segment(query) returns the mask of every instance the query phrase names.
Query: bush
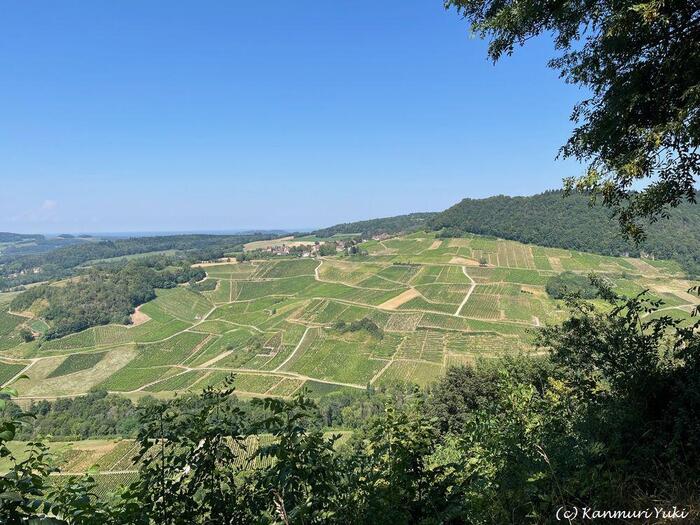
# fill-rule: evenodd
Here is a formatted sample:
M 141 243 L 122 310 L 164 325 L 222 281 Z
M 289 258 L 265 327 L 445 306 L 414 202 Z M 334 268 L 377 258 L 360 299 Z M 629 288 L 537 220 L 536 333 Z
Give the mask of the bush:
M 553 299 L 562 299 L 568 296 L 574 295 L 584 299 L 592 299 L 598 296 L 598 288 L 592 283 L 591 278 L 571 272 L 565 272 L 549 279 L 546 285 L 546 291 Z
M 374 337 L 378 339 L 383 339 L 384 333 L 382 329 L 373 321 L 366 317 L 363 319 L 349 323 L 349 324 L 342 320 L 339 320 L 334 323 L 333 328 L 341 333 L 350 332 L 357 332 L 362 330 L 366 331 Z

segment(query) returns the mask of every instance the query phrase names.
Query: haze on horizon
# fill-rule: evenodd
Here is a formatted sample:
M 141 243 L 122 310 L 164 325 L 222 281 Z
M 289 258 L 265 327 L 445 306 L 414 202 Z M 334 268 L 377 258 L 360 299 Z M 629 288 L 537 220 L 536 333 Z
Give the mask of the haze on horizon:
M 308 229 L 349 221 L 446 208 L 465 197 L 529 194 L 560 186 L 562 177 L 580 174 L 581 166 L 554 158 L 571 130 L 568 115 L 581 94 L 545 66 L 553 51 L 547 42 L 535 41 L 495 67 L 486 58 L 485 43 L 469 37 L 468 28 L 455 12 L 445 12 L 440 0 L 337 3 L 304 1 L 290 4 L 197 3 L 141 2 L 37 4 L 15 0 L 7 2 L 0 25 L 0 59 L 5 77 L 0 85 L 3 117 L 0 123 L 0 231 L 33 232 L 227 231 L 245 229 Z

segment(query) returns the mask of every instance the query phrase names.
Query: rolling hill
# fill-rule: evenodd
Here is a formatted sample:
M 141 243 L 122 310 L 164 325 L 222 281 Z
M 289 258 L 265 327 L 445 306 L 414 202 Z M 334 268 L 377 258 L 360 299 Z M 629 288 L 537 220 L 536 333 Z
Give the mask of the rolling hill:
M 533 332 L 538 326 L 559 321 L 566 315 L 561 302 L 548 295 L 546 286 L 552 278 L 568 271 L 584 276 L 592 271 L 605 276 L 620 294 L 631 295 L 647 288 L 666 304 L 664 314 L 687 320 L 698 299 L 685 292 L 691 285 L 675 262 L 604 256 L 468 234 L 460 238 L 442 239 L 433 232 L 420 231 L 383 240 L 369 240 L 361 245 L 367 256 L 283 257 L 239 263 L 211 263 L 201 266 L 211 287 L 186 285 L 157 290 L 156 298 L 141 305 L 132 325 L 106 324 L 50 340 L 43 336 L 54 322 L 43 314 L 41 303 L 17 312 L 10 307 L 13 294 L 0 294 L 0 384 L 15 384 L 25 399 L 83 395 L 94 388 L 138 398 L 147 395 L 167 396 L 220 383 L 234 371 L 239 396 L 288 396 L 305 386 L 314 391 L 348 390 L 364 391 L 368 384 L 378 387 L 406 381 L 424 386 L 438 378 L 449 365 L 533 350 Z M 21 337 L 29 329 L 37 338 L 28 342 Z
M 380 234 L 385 234 L 392 235 L 400 233 L 408 233 L 422 229 L 425 229 L 426 223 L 437 213 L 431 212 L 405 214 L 403 215 L 339 224 L 312 232 L 312 235 L 319 237 L 330 237 L 340 234 L 355 234 L 365 237 L 369 237 Z
M 640 256 L 676 260 L 692 276 L 700 275 L 700 208 L 691 204 L 684 204 L 672 210 L 668 219 L 645 225 L 647 239 L 638 245 L 621 237 L 618 224 L 606 207 L 589 205 L 589 199 L 586 195 L 575 194 L 565 198 L 561 190 L 552 190 L 537 195 L 512 197 L 502 195 L 481 199 L 465 199 L 441 212 L 418 213 L 335 225 L 312 233 L 319 237 L 329 237 L 339 234 L 357 234 L 367 238 L 379 234 L 393 235 L 425 229 L 441 232 L 442 237 L 459 237 L 467 233 L 491 236 L 533 244 L 614 256 Z
M 484 199 L 465 199 L 448 209 L 430 218 L 427 225 L 434 230 L 442 230 L 446 236 L 459 236 L 466 232 L 491 236 L 544 246 L 584 251 L 606 255 L 642 255 L 678 261 L 691 275 L 700 275 L 700 209 L 697 205 L 686 204 L 672 210 L 669 219 L 646 225 L 647 239 L 639 246 L 622 238 L 616 220 L 610 217 L 610 211 L 602 206 L 590 206 L 588 196 L 576 194 L 564 198 L 562 191 L 549 191 L 544 193 L 526 197 L 497 196 Z

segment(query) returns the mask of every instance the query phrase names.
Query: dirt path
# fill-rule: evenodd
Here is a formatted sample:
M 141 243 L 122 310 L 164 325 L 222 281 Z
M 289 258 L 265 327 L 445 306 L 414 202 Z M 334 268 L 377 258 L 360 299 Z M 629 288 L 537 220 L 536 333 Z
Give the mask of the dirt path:
M 374 384 L 386 370 L 394 361 L 393 357 L 391 360 L 388 360 L 385 366 L 370 380 L 370 384 Z
M 180 376 L 189 372 L 187 369 L 174 375 L 159 379 L 155 381 L 143 385 L 137 389 L 124 393 L 130 393 L 143 392 L 147 388 L 154 385 L 170 379 L 176 377 Z
M 468 274 L 466 270 L 466 266 L 462 266 L 462 270 L 464 274 L 471 282 L 471 286 L 462 302 L 456 311 L 453 315 L 455 317 L 459 316 L 461 311 L 473 292 L 476 286 L 475 282 Z
M 37 359 L 32 359 L 30 364 L 26 366 L 6 382 L 4 384 L 0 385 L 0 387 L 2 387 L 6 385 L 10 385 L 18 378 L 24 374 L 37 362 Z
M 640 317 L 645 318 L 653 313 L 666 311 L 673 310 L 677 310 L 682 311 L 687 313 L 691 313 L 693 309 L 697 307 L 697 304 L 681 304 L 683 305 L 670 306 L 661 308 L 653 312 L 647 312 Z
M 307 327 L 302 337 L 290 355 L 277 367 L 273 371 L 275 372 L 281 370 L 294 356 L 297 352 L 301 346 L 307 335 L 310 329 L 311 328 Z
M 228 350 L 218 355 L 206 362 L 199 366 L 203 367 L 201 368 L 206 368 L 211 366 L 227 357 L 233 353 L 233 350 Z

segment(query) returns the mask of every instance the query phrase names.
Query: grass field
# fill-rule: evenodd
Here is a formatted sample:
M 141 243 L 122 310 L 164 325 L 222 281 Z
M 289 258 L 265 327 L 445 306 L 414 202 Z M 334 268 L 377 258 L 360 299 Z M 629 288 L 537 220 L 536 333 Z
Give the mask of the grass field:
M 19 331 L 26 327 L 39 336 L 51 326 L 48 320 L 8 312 L 11 295 L 0 293 L 0 385 L 9 382 L 23 370 L 30 377 L 15 383 L 22 397 L 35 398 L 82 394 L 93 388 L 135 394 L 170 394 L 220 384 L 230 373 L 236 373 L 235 386 L 243 396 L 290 396 L 304 386 L 316 395 L 340 389 L 365 389 L 368 383 L 380 387 L 399 381 L 425 385 L 438 378 L 447 366 L 507 354 L 533 351 L 533 336 L 538 327 L 561 320 L 565 314 L 562 303 L 549 298 L 544 288 L 549 278 L 563 271 L 604 274 L 619 294 L 632 295 L 646 289 L 665 303 L 664 314 L 686 321 L 698 298 L 686 292 L 694 283 L 682 277 L 677 264 L 666 261 L 617 258 L 535 246 L 473 235 L 457 239 L 436 239 L 433 233 L 417 232 L 410 235 L 363 243 L 368 257 L 283 258 L 241 263 L 229 262 L 202 265 L 211 284 L 200 293 L 187 286 L 158 291 L 157 298 L 140 308 L 149 319 L 136 326 L 103 325 L 56 340 L 23 343 Z M 378 333 L 340 329 L 365 318 L 376 324 Z M 268 240 L 247 248 L 270 246 Z

